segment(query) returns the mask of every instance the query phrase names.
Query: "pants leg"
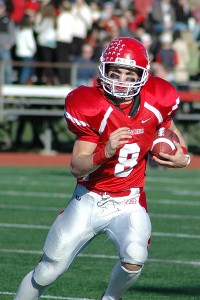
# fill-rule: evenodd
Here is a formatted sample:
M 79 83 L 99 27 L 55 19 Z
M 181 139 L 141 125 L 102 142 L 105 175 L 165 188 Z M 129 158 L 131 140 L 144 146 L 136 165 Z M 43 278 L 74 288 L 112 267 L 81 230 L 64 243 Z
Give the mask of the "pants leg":
M 120 260 L 114 267 L 111 273 L 108 286 L 102 300 L 118 300 L 136 281 L 140 275 L 143 266 L 147 258 L 147 250 L 151 232 L 151 225 L 149 217 L 144 208 L 139 205 L 141 204 L 133 204 L 131 209 L 126 212 L 118 217 L 107 226 L 107 233 L 109 237 L 115 244 L 119 252 L 120 256 Z M 141 265 L 141 269 L 138 271 L 129 271 L 122 266 L 122 263 L 127 263 L 132 264 Z

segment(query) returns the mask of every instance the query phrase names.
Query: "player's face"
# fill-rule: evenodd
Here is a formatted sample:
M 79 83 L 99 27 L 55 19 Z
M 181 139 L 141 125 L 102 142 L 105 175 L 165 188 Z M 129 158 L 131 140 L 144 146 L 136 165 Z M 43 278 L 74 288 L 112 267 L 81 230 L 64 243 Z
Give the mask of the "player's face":
M 108 77 L 113 80 L 115 81 L 124 83 L 125 82 L 129 83 L 136 82 L 138 79 L 139 78 L 136 72 L 132 69 L 124 68 L 120 68 L 112 66 L 110 66 L 108 72 Z
M 107 73 L 108 78 L 112 80 L 113 84 L 113 89 L 118 93 L 126 93 L 130 88 L 130 84 L 131 84 L 137 81 L 139 78 L 138 74 L 132 69 L 123 67 L 110 66 Z

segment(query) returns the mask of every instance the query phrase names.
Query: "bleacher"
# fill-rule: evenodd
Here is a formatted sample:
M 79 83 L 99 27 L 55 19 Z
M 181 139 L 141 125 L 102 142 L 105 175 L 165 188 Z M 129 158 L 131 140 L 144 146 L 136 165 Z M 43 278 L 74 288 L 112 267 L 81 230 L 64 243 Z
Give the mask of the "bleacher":
M 0 128 L 6 136 L 6 140 L 8 144 L 12 144 L 11 137 L 12 123 L 21 116 L 34 117 L 42 117 L 44 122 L 48 122 L 45 131 L 41 133 L 43 137 L 44 151 L 48 152 L 52 151 L 52 135 L 53 123 L 59 119 L 64 122 L 64 102 L 67 95 L 72 89 L 72 87 L 68 85 L 64 86 L 31 85 L 3 85 L 1 89 L 0 98 Z
M 64 101 L 67 94 L 73 89 L 71 85 L 59 86 L 37 85 L 20 85 L 15 84 L 11 85 L 3 85 L 0 92 L 0 129 L 4 131 L 7 135 L 7 142 L 10 138 L 11 130 L 13 120 L 15 120 L 21 116 L 27 116 L 43 117 L 45 123 L 48 119 L 48 125 L 43 133 L 43 138 L 44 150 L 49 153 L 52 149 L 52 130 L 53 126 L 48 126 L 59 119 L 64 121 L 63 115 L 64 109 Z M 197 83 L 191 83 L 190 91 L 179 91 L 181 106 L 176 116 L 176 123 L 183 126 L 183 134 L 188 144 L 189 142 L 188 136 L 191 124 L 196 124 L 194 125 L 200 127 L 200 90 L 198 90 Z

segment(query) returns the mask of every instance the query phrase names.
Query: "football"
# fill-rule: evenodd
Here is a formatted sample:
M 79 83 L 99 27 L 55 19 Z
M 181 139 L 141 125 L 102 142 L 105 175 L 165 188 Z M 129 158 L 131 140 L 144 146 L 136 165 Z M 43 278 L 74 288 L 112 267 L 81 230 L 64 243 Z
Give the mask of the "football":
M 180 142 L 178 136 L 174 132 L 169 129 L 162 127 L 156 133 L 152 146 L 150 151 L 151 155 L 151 156 L 155 156 L 158 158 L 163 160 L 164 158 L 159 155 L 160 151 L 161 152 L 168 154 L 173 155 L 176 153 L 176 147 L 173 142 L 175 140 L 176 142 Z

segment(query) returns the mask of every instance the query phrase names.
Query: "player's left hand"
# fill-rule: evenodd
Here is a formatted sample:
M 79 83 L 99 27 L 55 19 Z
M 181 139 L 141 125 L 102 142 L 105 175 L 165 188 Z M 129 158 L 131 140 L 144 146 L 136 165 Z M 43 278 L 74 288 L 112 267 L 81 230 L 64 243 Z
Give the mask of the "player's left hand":
M 152 157 L 155 162 L 162 166 L 172 168 L 181 168 L 185 167 L 188 163 L 188 157 L 184 154 L 180 144 L 178 142 L 174 141 L 173 142 L 175 146 L 176 146 L 177 150 L 175 154 L 176 155 L 172 155 L 166 154 L 162 152 L 158 153 L 163 157 L 163 160 L 158 158 L 154 156 Z

